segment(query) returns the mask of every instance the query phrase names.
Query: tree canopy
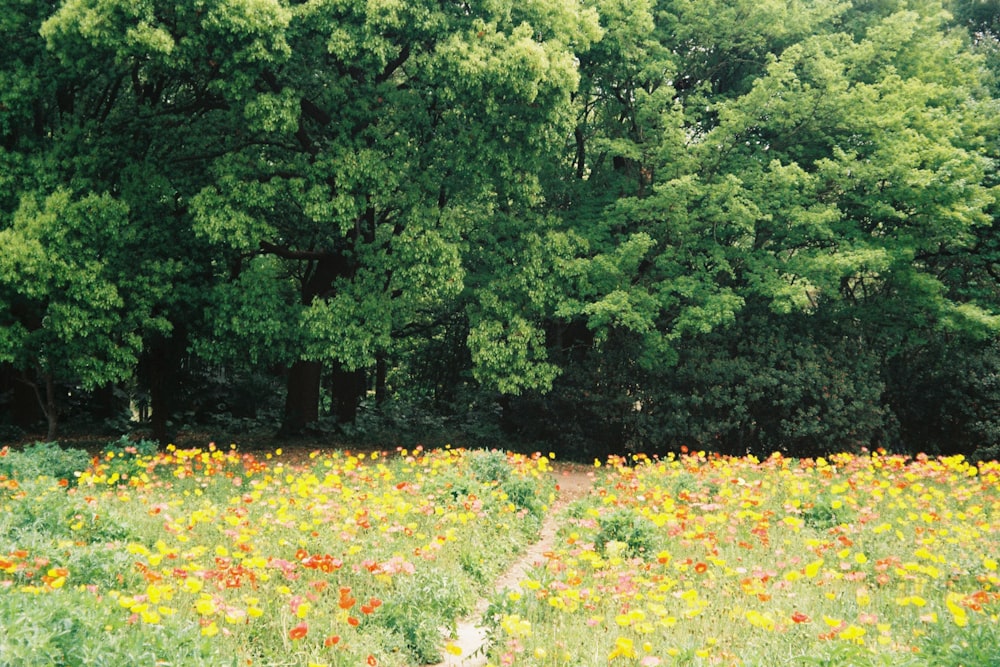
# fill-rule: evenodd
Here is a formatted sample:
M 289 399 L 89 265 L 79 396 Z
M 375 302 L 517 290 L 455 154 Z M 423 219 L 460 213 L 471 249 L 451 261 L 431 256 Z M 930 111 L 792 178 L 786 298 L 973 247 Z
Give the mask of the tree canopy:
M 736 452 L 815 451 L 878 445 L 989 451 L 1000 442 L 988 416 L 1000 397 L 986 379 L 998 369 L 997 166 L 1000 126 L 996 7 L 963 0 L 802 1 L 558 0 L 463 2 L 200 0 L 187 2 L 88 0 L 41 3 L 13 1 L 0 22 L 0 322 L 0 402 L 30 388 L 55 435 L 58 414 L 71 411 L 70 395 L 113 389 L 132 406 L 148 401 L 157 437 L 186 420 L 279 411 L 283 431 L 294 434 L 330 421 L 357 434 L 371 415 L 390 425 L 452 424 L 448 436 L 549 441 L 575 454 L 636 448 L 659 452 L 686 444 Z M 914 411 L 916 376 L 924 388 L 951 382 L 934 417 Z M 954 384 L 955 356 L 967 359 L 984 380 Z

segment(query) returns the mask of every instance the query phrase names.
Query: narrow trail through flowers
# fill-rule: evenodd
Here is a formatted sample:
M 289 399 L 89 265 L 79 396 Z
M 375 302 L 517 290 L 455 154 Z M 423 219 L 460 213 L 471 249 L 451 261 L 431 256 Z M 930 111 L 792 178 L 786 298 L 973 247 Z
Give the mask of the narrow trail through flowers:
M 558 498 L 547 513 L 540 530 L 539 539 L 527 548 L 526 552 L 495 582 L 494 589 L 497 593 L 512 590 L 520 590 L 520 582 L 524 580 L 530 568 L 544 560 L 544 554 L 553 548 L 562 510 L 570 502 L 589 493 L 594 481 L 595 472 L 586 466 L 556 463 L 553 467 L 557 482 Z M 458 648 L 461 653 L 447 653 L 444 661 L 432 667 L 484 667 L 487 663 L 486 633 L 481 624 L 490 603 L 488 591 L 479 598 L 470 616 L 458 622 L 455 636 L 450 639 L 449 645 Z

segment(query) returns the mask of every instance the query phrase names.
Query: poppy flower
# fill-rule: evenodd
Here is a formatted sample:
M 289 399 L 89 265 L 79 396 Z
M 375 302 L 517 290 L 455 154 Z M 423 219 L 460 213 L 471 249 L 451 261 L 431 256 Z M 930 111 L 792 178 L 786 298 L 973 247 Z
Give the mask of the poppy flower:
M 361 609 L 364 614 L 370 614 L 382 604 L 382 601 L 375 597 L 371 597 L 367 604 L 361 606 Z
M 339 589 L 339 597 L 338 606 L 342 609 L 347 610 L 354 606 L 357 599 L 351 596 L 351 588 L 346 586 Z
M 291 629 L 288 634 L 291 640 L 298 640 L 303 638 L 307 635 L 308 631 L 308 627 L 306 623 L 302 622 L 292 628 Z
M 810 617 L 804 613 L 800 611 L 796 611 L 791 615 L 791 619 L 795 624 L 807 623 L 811 621 Z

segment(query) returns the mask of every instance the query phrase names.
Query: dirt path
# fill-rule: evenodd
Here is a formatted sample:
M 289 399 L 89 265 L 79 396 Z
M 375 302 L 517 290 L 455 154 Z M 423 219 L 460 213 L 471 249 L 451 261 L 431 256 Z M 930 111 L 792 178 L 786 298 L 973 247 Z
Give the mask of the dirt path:
M 587 494 L 592 487 L 594 478 L 593 469 L 582 466 L 556 464 L 554 473 L 556 477 L 558 493 L 557 500 L 547 513 L 542 525 L 538 541 L 529 546 L 526 551 L 494 584 L 494 591 L 498 593 L 510 590 L 520 590 L 519 582 L 523 580 L 531 567 L 544 561 L 545 552 L 552 550 L 559 525 L 559 517 L 562 509 L 571 501 Z M 478 600 L 471 615 L 458 622 L 456 636 L 452 638 L 452 643 L 462 650 L 459 655 L 446 654 L 445 660 L 434 667 L 483 667 L 486 663 L 486 634 L 480 624 L 490 603 L 488 593 Z

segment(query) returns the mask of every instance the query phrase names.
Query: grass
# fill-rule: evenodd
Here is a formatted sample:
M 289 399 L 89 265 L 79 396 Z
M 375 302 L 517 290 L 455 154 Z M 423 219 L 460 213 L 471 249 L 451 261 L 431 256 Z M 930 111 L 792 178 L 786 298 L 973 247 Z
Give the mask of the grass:
M 655 460 L 640 456 L 611 459 L 592 494 L 568 507 L 554 550 L 522 583 L 522 590 L 496 599 L 491 609 L 492 665 L 517 666 L 677 665 L 1000 666 L 1000 578 L 997 570 L 1000 551 L 1000 467 L 995 463 L 972 466 L 960 457 L 914 459 L 880 453 L 815 460 L 726 458 L 694 454 Z

